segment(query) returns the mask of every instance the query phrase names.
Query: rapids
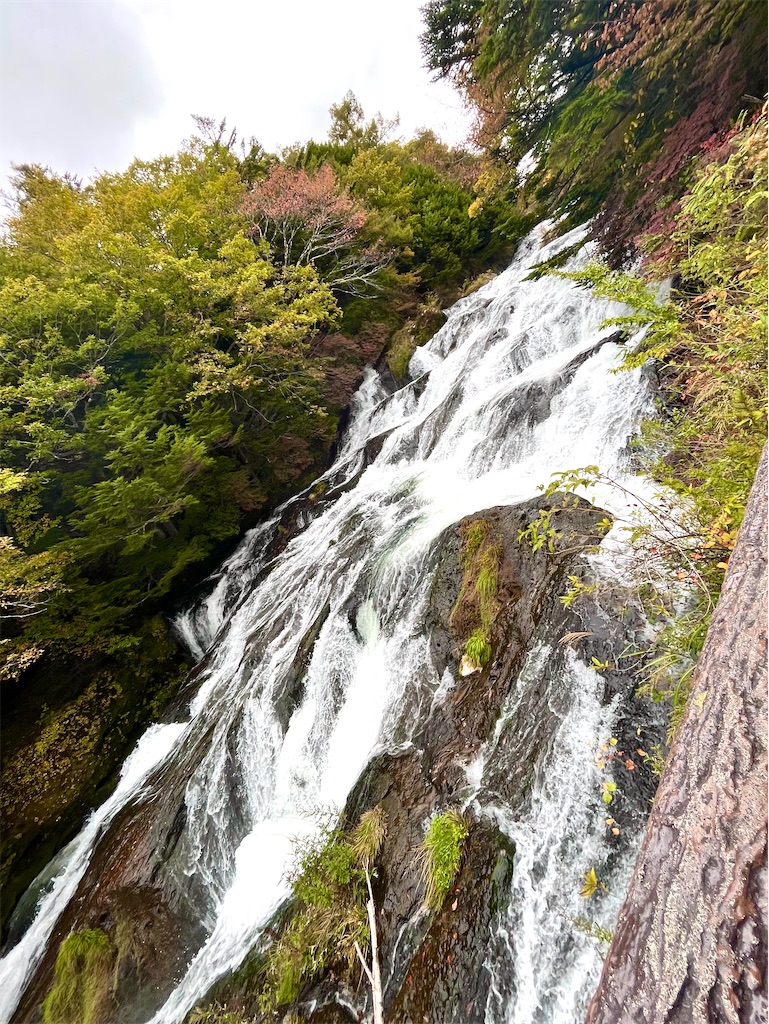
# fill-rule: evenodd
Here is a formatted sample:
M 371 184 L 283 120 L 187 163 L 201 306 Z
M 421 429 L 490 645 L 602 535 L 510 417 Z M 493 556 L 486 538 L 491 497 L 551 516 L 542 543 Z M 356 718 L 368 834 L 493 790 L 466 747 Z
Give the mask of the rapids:
M 648 485 L 630 475 L 626 446 L 653 403 L 642 371 L 614 373 L 623 351 L 601 322 L 621 311 L 560 278 L 525 279 L 532 264 L 579 240 L 581 228 L 542 246 L 543 226 L 533 232 L 508 270 L 449 310 L 447 324 L 411 358 L 411 383 L 392 395 L 371 369 L 353 401 L 350 423 L 334 465 L 313 488 L 324 497 L 302 513 L 301 529 L 277 556 L 265 554 L 281 515 L 251 532 L 211 582 L 206 595 L 176 619 L 176 630 L 200 662 L 187 709 L 177 722 L 151 727 L 127 762 L 116 790 L 35 884 L 39 909 L 20 941 L 0 963 L 0 1024 L 9 1022 L 55 926 L 118 811 L 181 774 L 186 812 L 180 837 L 163 868 L 169 881 L 192 893 L 207 935 L 172 992 L 149 1016 L 153 1024 L 178 1024 L 220 977 L 239 965 L 289 891 L 285 876 L 296 837 L 313 834 L 319 808 L 340 808 L 374 752 L 406 746 L 452 679 L 438 677 L 423 626 L 436 540 L 446 528 L 480 509 L 528 501 L 558 471 L 594 464 L 639 491 Z M 600 704 L 597 672 L 572 653 L 561 659 L 557 679 L 545 671 L 548 651 L 538 647 L 529 655 L 518 687 L 478 762 L 468 767 L 468 803 L 497 822 L 517 848 L 509 901 L 490 940 L 487 966 L 492 980 L 485 1020 L 491 1024 L 578 1024 L 601 965 L 596 943 L 575 941 L 567 919 L 579 912 L 579 879 L 587 868 L 607 862 L 593 751 L 611 729 L 616 706 Z M 532 799 L 521 814 L 497 804 L 487 776 L 500 768 L 500 737 L 530 681 L 545 673 L 553 730 L 539 751 Z M 627 865 L 619 865 L 603 924 L 611 927 Z M 587 245 L 567 265 L 577 268 L 590 258 Z M 598 502 L 616 511 L 617 495 L 605 493 Z

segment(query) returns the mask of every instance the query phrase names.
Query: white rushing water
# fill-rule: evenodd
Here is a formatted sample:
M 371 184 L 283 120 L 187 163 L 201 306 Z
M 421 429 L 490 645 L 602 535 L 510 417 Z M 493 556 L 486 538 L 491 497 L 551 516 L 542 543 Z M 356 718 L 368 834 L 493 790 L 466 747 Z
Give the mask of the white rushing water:
M 167 870 L 204 894 L 208 936 L 176 988 L 152 1019 L 153 1024 L 177 1024 L 220 976 L 239 964 L 286 893 L 285 873 L 296 837 L 312 832 L 318 807 L 340 807 L 374 751 L 408 743 L 441 687 L 422 626 L 431 581 L 433 541 L 447 527 L 474 511 L 533 498 L 555 472 L 591 464 L 638 487 L 625 472 L 625 447 L 651 405 L 640 371 L 614 374 L 623 354 L 600 324 L 620 310 L 559 278 L 523 281 L 531 264 L 578 240 L 574 231 L 543 249 L 536 230 L 508 271 L 454 306 L 443 329 L 413 357 L 410 370 L 418 380 L 390 397 L 372 370 L 354 400 L 351 422 L 336 464 L 325 477 L 332 489 L 346 478 L 352 484 L 320 511 L 269 565 L 263 553 L 272 524 L 253 530 L 219 574 L 207 599 L 180 617 L 176 627 L 198 659 L 207 653 L 187 722 L 149 731 L 127 764 L 119 787 L 67 849 L 23 939 L 0 963 L 1 1024 L 9 1022 L 23 987 L 115 812 L 139 794 L 153 765 L 194 764 L 185 785 L 186 821 Z M 572 857 L 581 870 L 602 858 L 588 813 L 590 781 L 585 772 L 562 771 L 557 759 L 538 781 L 538 794 L 521 821 L 477 797 L 483 813 L 493 814 L 520 851 L 514 878 L 514 909 L 501 927 L 487 1020 L 537 1022 L 535 1007 L 558 989 L 552 1021 L 576 1023 L 575 1009 L 600 962 L 587 941 L 568 962 L 568 977 L 542 914 L 556 898 L 560 856 Z M 572 659 L 560 686 L 583 695 L 558 710 L 564 722 L 558 750 L 573 744 L 571 767 L 609 726 L 611 713 L 591 697 L 591 670 Z M 556 779 L 564 782 L 555 799 L 568 802 L 568 821 L 549 853 L 535 837 L 556 825 L 546 820 Z M 507 973 L 519 979 L 512 987 L 502 982 L 505 942 L 511 950 Z M 517 1004 L 506 1017 L 499 1008 L 514 989 Z M 580 853 L 573 847 L 580 830 L 592 846 Z M 569 263 L 577 267 L 588 259 L 584 251 Z M 377 457 L 363 455 L 375 438 Z
M 580 1024 L 601 972 L 597 941 L 580 932 L 576 924 L 590 914 L 592 924 L 610 929 L 620 906 L 629 863 L 612 873 L 612 895 L 595 907 L 579 895 L 581 878 L 592 868 L 600 879 L 607 878 L 606 807 L 596 799 L 607 773 L 597 768 L 595 753 L 603 738 L 611 736 L 616 719 L 618 700 L 602 704 L 603 680 L 569 649 L 553 670 L 554 651 L 545 645 L 533 649 L 500 716 L 492 748 L 486 755 L 498 771 L 517 769 L 498 744 L 512 730 L 524 730 L 534 707 L 545 702 L 557 725 L 537 765 L 530 802 L 517 814 L 480 792 L 476 800 L 479 810 L 493 819 L 515 846 L 514 869 L 507 911 L 502 914 L 491 942 L 487 966 L 492 977 L 485 1018 L 486 1024 Z

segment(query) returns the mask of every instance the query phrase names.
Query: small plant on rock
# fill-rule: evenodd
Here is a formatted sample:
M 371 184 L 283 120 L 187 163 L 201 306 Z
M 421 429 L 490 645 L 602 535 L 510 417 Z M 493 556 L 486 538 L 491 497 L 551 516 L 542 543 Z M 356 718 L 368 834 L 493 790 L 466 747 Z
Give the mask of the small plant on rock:
M 458 872 L 462 857 L 464 843 L 469 834 L 468 822 L 457 809 L 450 809 L 445 812 L 432 818 L 425 834 L 420 853 L 422 864 L 422 875 L 425 888 L 425 905 L 431 910 L 436 911 L 440 908 Z
M 477 629 L 467 641 L 465 647 L 465 656 L 470 664 L 481 669 L 487 664 L 491 656 L 491 647 L 487 635 L 483 629 Z
M 356 965 L 360 964 L 371 985 L 375 1023 L 382 1020 L 382 1001 L 378 954 L 375 907 L 371 883 L 375 870 L 374 866 L 386 834 L 386 818 L 381 806 L 365 812 L 351 833 L 346 834 L 340 829 L 325 829 L 321 837 L 300 849 L 297 867 L 291 879 L 299 907 L 267 953 L 262 974 L 264 978 L 260 1006 L 263 1013 L 273 1013 L 277 1007 L 288 1005 L 298 997 L 303 986 L 331 968 L 352 981 Z M 370 949 L 371 965 L 366 957 Z

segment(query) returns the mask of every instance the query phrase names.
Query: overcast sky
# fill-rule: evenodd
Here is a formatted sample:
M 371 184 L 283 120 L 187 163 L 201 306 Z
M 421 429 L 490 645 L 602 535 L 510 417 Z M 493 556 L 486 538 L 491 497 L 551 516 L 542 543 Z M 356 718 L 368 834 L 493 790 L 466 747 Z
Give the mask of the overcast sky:
M 135 156 L 146 158 L 174 151 L 193 128 L 191 113 L 224 118 L 244 136 L 254 136 L 269 150 L 328 133 L 328 108 L 352 88 L 369 117 L 379 110 L 387 119 L 401 114 L 401 135 L 409 136 L 420 126 L 430 126 L 449 142 L 463 141 L 467 122 L 458 96 L 447 84 L 433 84 L 420 62 L 421 0 L 88 0 L 0 0 L 0 154 L 4 179 L 12 162 L 35 162 L 88 177 L 96 170 L 120 170 Z

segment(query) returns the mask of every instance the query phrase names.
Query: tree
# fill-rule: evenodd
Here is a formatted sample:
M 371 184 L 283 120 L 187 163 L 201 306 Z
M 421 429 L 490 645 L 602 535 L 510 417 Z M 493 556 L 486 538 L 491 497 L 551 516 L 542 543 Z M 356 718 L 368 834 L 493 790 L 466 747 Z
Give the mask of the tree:
M 4 543 L 0 552 L 0 570 L 12 596 L 4 614 L 24 617 L 11 643 L 18 668 L 20 652 L 57 648 L 87 652 L 132 642 L 129 620 L 134 610 L 160 599 L 186 569 L 207 556 L 218 541 L 237 532 L 242 511 L 260 507 L 270 486 L 270 458 L 286 433 L 317 439 L 328 432 L 315 370 L 307 358 L 309 338 L 320 324 L 333 322 L 339 307 L 311 266 L 278 266 L 247 238 L 248 223 L 241 210 L 245 190 L 234 157 L 224 145 L 195 140 L 176 156 L 133 164 L 124 174 L 102 175 L 87 187 L 34 166 L 16 169 L 17 203 L 0 249 L 0 456 L 5 470 L 0 498 Z
M 432 0 L 425 9 L 424 52 L 429 66 L 441 76 L 453 78 L 476 111 L 475 141 L 507 168 L 507 179 L 514 179 L 518 163 L 530 151 L 535 162 L 522 190 L 526 200 L 544 216 L 561 215 L 564 229 L 595 215 L 607 203 L 595 232 L 618 264 L 632 250 L 634 242 L 661 203 L 670 201 L 681 188 L 687 165 L 713 137 L 728 130 L 748 97 L 763 97 L 766 90 L 766 17 L 762 6 L 746 0 L 724 3 L 719 0 L 491 0 L 482 4 L 469 0 Z
M 381 145 L 399 125 L 399 119 L 397 115 L 387 122 L 379 112 L 366 124 L 363 108 L 352 91 L 348 91 L 340 102 L 332 105 L 329 110 L 333 122 L 329 131 L 329 139 L 332 143 L 363 149 Z
M 666 764 L 632 880 L 616 926 L 599 985 L 588 1012 L 587 1024 L 614 1024 L 618 1021 L 650 1020 L 684 1024 L 694 1020 L 731 1020 L 754 1024 L 765 1019 L 766 1006 L 767 710 L 766 640 L 767 632 L 767 459 L 765 450 L 707 639 L 695 673 L 687 711 Z
M 373 287 L 378 273 L 391 262 L 391 254 L 376 247 L 360 245 L 359 237 L 366 220 L 366 212 L 338 185 L 332 168 L 326 163 L 313 173 L 283 165 L 275 166 L 263 181 L 255 183 L 242 206 L 252 225 L 253 236 L 268 242 L 276 259 L 287 267 L 291 265 L 313 267 L 332 288 L 350 294 L 363 294 Z

